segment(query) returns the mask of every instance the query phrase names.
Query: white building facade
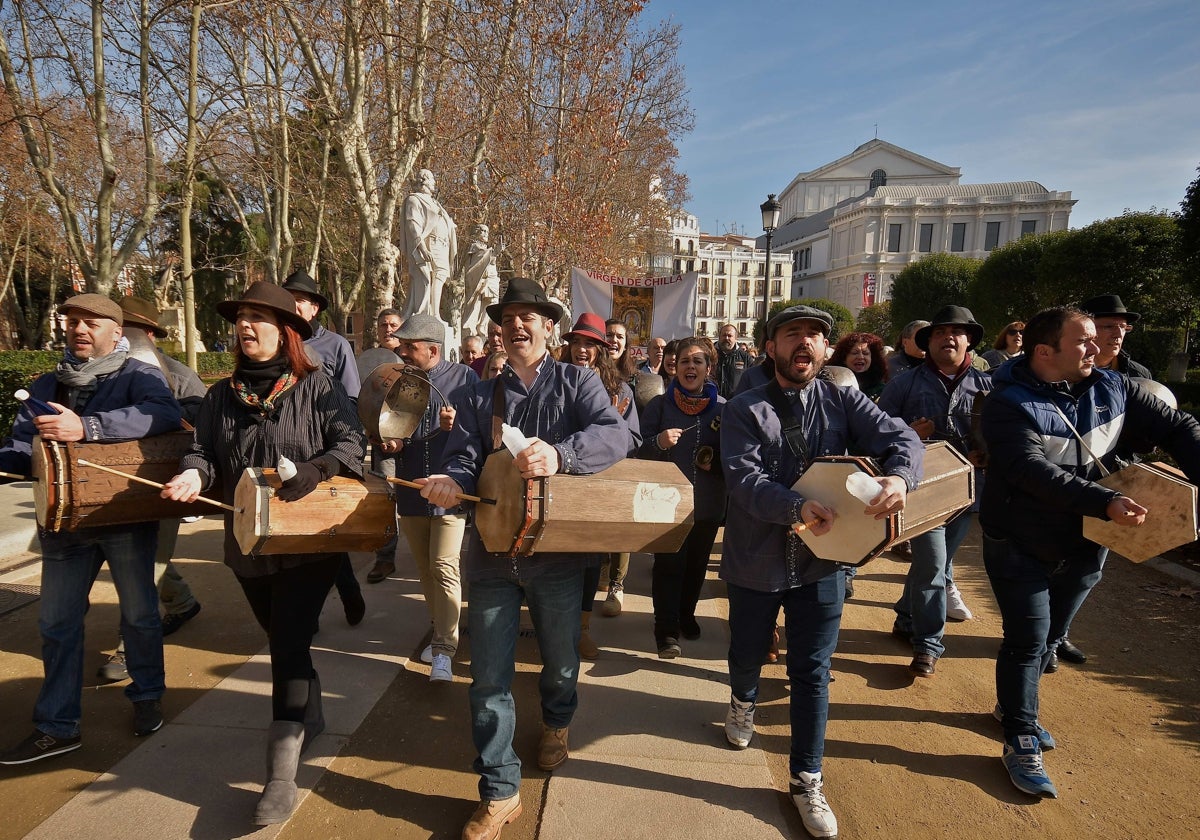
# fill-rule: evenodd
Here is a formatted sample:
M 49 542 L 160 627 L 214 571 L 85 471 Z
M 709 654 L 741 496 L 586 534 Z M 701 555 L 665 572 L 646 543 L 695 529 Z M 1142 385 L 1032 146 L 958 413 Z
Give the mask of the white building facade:
M 942 252 L 983 259 L 995 248 L 1024 235 L 1068 229 L 1072 193 L 1050 190 L 1034 181 L 960 185 L 960 171 L 880 140 L 872 140 L 835 162 L 796 176 L 780 196 L 785 222 L 773 235 L 773 249 L 787 253 L 793 264 L 791 296 L 826 298 L 856 313 L 865 306 L 890 299 L 892 283 L 903 268 L 931 253 Z

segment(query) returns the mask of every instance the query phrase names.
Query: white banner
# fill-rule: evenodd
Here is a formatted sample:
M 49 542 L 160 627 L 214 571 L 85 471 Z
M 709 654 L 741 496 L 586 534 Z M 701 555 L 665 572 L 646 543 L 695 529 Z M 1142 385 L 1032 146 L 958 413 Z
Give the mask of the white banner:
M 628 335 L 627 342 L 631 347 L 648 345 L 653 336 L 668 340 L 695 335 L 695 304 L 698 274 L 694 272 L 658 277 L 626 278 L 574 267 L 571 271 L 572 314 L 576 319 L 582 312 L 593 312 L 606 319 L 617 318 L 625 323 Z

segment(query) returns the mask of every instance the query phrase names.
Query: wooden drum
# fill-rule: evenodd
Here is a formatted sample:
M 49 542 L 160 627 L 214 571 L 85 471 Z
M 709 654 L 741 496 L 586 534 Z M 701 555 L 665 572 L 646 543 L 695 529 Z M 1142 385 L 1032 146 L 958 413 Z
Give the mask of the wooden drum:
M 865 504 L 849 493 L 845 486 L 847 476 L 859 470 L 875 477 L 884 474 L 871 458 L 851 456 L 829 456 L 817 458 L 791 489 L 834 510 L 837 514 L 830 532 L 818 537 L 805 530 L 799 536 L 818 558 L 849 565 L 861 565 L 876 557 L 894 543 L 904 541 L 943 525 L 973 504 L 975 496 L 975 470 L 964 456 L 945 441 L 926 443 L 924 461 L 924 477 L 916 489 L 908 494 L 904 510 L 880 520 L 864 515 Z
M 1136 527 L 1120 526 L 1111 521 L 1090 517 L 1083 517 L 1083 536 L 1135 562 L 1141 562 L 1195 540 L 1197 536 L 1197 490 L 1180 471 L 1161 463 L 1134 463 L 1099 480 L 1100 485 L 1119 491 L 1147 509 L 1145 521 Z
M 601 472 L 589 476 L 559 475 L 535 479 L 522 479 L 509 452 L 503 450 L 489 455 L 478 482 L 478 495 L 498 500 L 498 505 L 478 504 L 475 508 L 475 524 L 486 550 L 515 557 L 541 552 L 603 553 L 612 552 L 677 552 L 692 527 L 694 503 L 691 484 L 672 462 L 624 460 Z
M 193 437 L 192 431 L 169 433 L 141 439 L 118 442 L 54 442 L 35 437 L 32 444 L 32 468 L 36 518 L 39 526 L 49 532 L 72 531 L 82 527 L 97 527 L 185 517 L 210 512 L 203 506 L 161 499 L 159 490 L 101 470 L 78 464 L 80 459 L 116 469 L 148 480 L 164 483 L 177 474 L 180 460 L 190 447 Z
M 307 554 L 378 550 L 395 535 L 395 506 L 383 482 L 371 477 L 370 486 L 352 478 L 338 476 L 318 484 L 315 490 L 301 499 L 291 502 L 279 500 L 275 493 L 279 483 L 274 470 L 247 468 L 235 488 L 233 532 L 240 549 L 244 554 Z

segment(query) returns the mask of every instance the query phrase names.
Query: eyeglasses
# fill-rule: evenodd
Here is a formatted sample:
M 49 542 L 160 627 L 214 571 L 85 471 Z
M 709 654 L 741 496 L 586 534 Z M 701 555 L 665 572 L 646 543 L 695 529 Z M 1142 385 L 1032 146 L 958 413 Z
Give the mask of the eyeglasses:
M 1097 331 L 1114 332 L 1130 333 L 1134 330 L 1134 326 L 1126 323 L 1119 323 L 1117 324 L 1106 324 L 1102 325 L 1098 324 L 1096 326 Z
M 1007 330 L 1007 335 L 1014 336 L 1023 335 L 1023 331 L 1019 329 L 1011 329 Z

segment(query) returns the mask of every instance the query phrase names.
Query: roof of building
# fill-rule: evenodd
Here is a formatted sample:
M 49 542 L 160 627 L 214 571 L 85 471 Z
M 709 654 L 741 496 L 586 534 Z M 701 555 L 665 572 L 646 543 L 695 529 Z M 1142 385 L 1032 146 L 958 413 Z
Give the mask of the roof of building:
M 934 185 L 902 185 L 877 187 L 865 195 L 872 197 L 921 198 L 969 197 L 1006 196 L 1044 194 L 1051 191 L 1036 181 L 1018 181 L 975 184 Z

